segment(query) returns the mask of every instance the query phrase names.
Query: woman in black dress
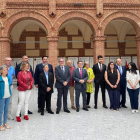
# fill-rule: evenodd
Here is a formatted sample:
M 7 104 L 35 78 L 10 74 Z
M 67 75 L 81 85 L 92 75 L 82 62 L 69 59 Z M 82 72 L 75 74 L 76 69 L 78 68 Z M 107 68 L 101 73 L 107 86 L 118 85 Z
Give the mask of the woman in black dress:
M 106 83 L 106 88 L 107 88 L 110 100 L 110 108 L 111 110 L 115 110 L 119 111 L 120 98 L 120 94 L 119 90 L 120 90 L 119 84 L 120 78 L 120 74 L 118 70 L 114 68 L 116 67 L 115 66 L 113 62 L 110 62 L 108 65 L 108 69 L 105 73 L 105 78 L 107 85 Z

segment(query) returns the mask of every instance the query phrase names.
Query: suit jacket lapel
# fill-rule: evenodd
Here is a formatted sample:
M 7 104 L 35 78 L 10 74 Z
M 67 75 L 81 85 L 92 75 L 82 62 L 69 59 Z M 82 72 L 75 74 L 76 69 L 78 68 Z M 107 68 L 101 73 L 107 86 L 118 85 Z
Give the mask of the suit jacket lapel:
M 48 73 L 48 86 L 51 82 L 51 80 L 50 73 Z
M 100 73 L 102 72 L 100 71 L 98 63 L 97 62 L 97 66 Z M 103 68 L 103 63 L 102 65 L 102 70 Z
M 43 70 L 43 74 L 44 80 L 47 86 L 47 81 L 46 76 Z
M 63 76 L 63 73 L 60 65 L 59 64 L 59 68 Z
M 84 69 L 82 67 L 82 79 L 83 77 L 83 73 Z M 81 76 L 80 75 L 80 77 L 81 77 Z
M 81 78 L 80 75 L 79 68 L 77 68 L 77 72 L 80 78 Z

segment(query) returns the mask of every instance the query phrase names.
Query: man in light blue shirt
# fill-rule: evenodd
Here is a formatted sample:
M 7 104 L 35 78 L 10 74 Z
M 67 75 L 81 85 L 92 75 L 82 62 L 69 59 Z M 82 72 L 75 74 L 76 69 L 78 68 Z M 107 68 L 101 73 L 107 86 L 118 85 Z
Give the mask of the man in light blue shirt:
M 48 73 L 47 73 L 44 71 L 47 81 L 47 86 L 48 84 L 49 81 L 48 80 Z
M 12 58 L 8 57 L 6 57 L 5 60 L 5 65 L 8 69 L 8 76 L 10 77 L 10 81 L 11 91 L 13 88 L 13 84 L 12 86 L 13 82 L 13 78 L 15 78 L 15 70 L 13 66 L 11 66 Z M 9 108 L 8 119 L 14 120 L 12 116 L 11 117 L 12 103 L 12 96 L 11 96 Z

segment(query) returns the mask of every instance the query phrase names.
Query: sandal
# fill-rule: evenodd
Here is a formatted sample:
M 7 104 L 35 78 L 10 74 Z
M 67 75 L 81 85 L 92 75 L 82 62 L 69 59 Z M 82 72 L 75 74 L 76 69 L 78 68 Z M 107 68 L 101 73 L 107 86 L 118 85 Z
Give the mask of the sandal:
M 5 131 L 4 127 L 2 126 L 0 129 L 0 131 Z
M 11 129 L 11 127 L 6 124 L 4 124 L 4 127 L 7 129 Z

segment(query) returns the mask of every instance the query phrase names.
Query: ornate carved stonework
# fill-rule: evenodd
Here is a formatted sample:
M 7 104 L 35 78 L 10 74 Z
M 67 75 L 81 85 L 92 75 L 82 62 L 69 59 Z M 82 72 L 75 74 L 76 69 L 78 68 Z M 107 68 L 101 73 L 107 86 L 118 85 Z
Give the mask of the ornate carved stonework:
M 95 36 L 91 38 L 93 41 L 105 41 L 106 40 L 106 36 Z
M 1 19 L 2 18 L 6 17 L 6 13 L 5 12 L 1 12 L 0 15 Z
M 53 18 L 56 16 L 56 0 L 52 0 L 50 1 L 49 2 L 49 15 L 52 19 Z
M 103 14 L 103 0 L 97 0 L 97 3 L 96 8 L 97 12 L 96 16 L 99 18 L 101 18 Z
M 12 38 L 11 40 L 11 37 L 0 37 L 0 42 L 11 42 Z
M 6 8 L 9 9 L 44 9 L 45 10 L 49 8 L 49 3 L 43 2 L 7 2 L 6 4 Z
M 95 9 L 96 8 L 96 4 L 94 3 L 78 3 L 74 2 L 76 3 L 57 3 L 56 5 L 57 9 Z
M 58 42 L 59 36 L 46 36 L 48 42 Z

